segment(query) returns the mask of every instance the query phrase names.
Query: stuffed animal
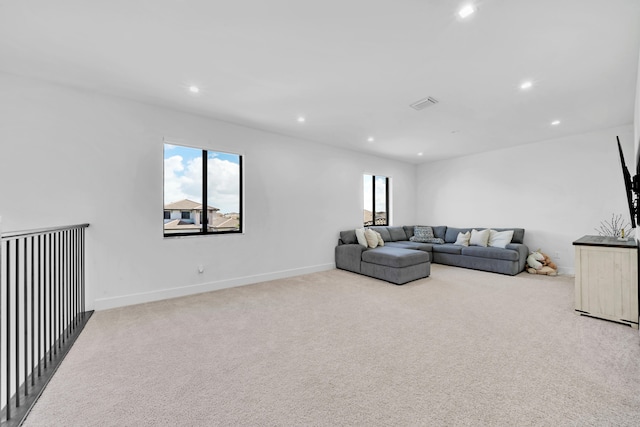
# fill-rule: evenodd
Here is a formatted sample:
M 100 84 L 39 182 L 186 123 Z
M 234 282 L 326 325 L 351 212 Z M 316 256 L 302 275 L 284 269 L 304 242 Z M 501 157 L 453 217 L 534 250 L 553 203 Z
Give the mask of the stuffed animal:
M 534 251 L 536 252 L 531 252 L 527 259 L 527 265 L 528 265 L 530 269 L 538 270 L 542 269 L 543 264 L 540 262 L 544 260 L 544 256 L 538 251 Z
M 552 269 L 557 271 L 558 268 L 556 264 L 551 260 L 549 256 L 543 253 L 541 254 L 544 256 L 544 260 L 542 262 L 543 266 L 546 266 L 551 268 Z
M 533 252 L 528 256 L 527 261 L 528 266 L 527 271 L 532 274 L 540 274 L 553 276 L 557 275 L 557 266 L 547 255 L 543 253 L 538 249 L 537 251 Z

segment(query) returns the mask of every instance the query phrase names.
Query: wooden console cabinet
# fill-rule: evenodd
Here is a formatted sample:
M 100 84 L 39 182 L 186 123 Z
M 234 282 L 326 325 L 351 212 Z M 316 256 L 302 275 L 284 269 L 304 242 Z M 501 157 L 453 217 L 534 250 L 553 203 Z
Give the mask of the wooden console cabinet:
M 638 330 L 639 313 L 638 288 L 638 247 L 634 238 L 624 242 L 613 237 L 595 236 L 585 236 L 572 243 L 575 247 L 575 308 L 576 314 L 600 318 L 628 325 Z

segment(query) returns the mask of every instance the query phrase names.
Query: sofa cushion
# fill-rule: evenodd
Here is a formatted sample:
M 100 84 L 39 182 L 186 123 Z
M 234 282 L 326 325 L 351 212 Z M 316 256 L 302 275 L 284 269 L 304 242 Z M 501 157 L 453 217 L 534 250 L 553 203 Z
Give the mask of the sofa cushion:
M 447 232 L 447 226 L 432 226 L 432 230 L 433 228 L 435 238 L 439 238 L 445 240 L 446 230 Z
M 403 228 L 408 239 L 411 239 L 412 236 L 414 236 L 414 232 L 415 226 L 403 226 Z
M 386 246 L 367 250 L 362 253 L 362 261 L 374 264 L 382 265 L 390 267 L 400 268 L 414 265 L 429 262 L 429 254 L 423 251 Z
M 340 240 L 341 240 L 343 244 L 351 244 L 358 243 L 355 232 L 355 230 L 347 230 L 345 231 L 340 231 Z
M 438 245 L 433 245 L 432 250 L 434 253 L 436 252 L 454 254 L 461 254 L 462 248 L 462 246 L 455 245 L 451 243 L 444 243 L 446 244 Z
M 430 252 L 432 251 L 433 244 L 410 241 L 397 241 L 395 242 L 391 242 L 387 243 L 387 246 L 394 247 L 410 249 L 419 250 Z
M 369 228 L 379 233 L 384 241 L 387 242 L 392 241 L 391 236 L 388 231 L 387 227 L 383 226 L 374 226 Z
M 388 230 L 391 237 L 391 241 L 409 240 L 408 239 L 403 227 L 387 227 L 387 231 Z
M 463 233 L 470 232 L 472 228 L 459 228 L 447 227 L 446 230 L 444 239 L 446 243 L 454 243 L 457 239 L 457 237 L 459 233 Z
M 512 261 L 516 261 L 520 258 L 518 252 L 514 250 L 492 247 L 470 246 L 468 247 L 462 247 L 461 254 L 465 256 L 472 256 L 476 257 L 498 259 Z

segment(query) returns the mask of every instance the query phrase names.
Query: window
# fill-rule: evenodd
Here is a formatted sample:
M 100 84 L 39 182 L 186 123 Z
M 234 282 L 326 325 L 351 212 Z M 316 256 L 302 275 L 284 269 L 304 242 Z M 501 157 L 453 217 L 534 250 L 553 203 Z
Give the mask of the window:
M 389 225 L 389 177 L 370 175 L 365 174 L 363 177 L 364 199 L 364 226 L 381 225 Z
M 164 237 L 173 236 L 237 233 L 242 233 L 242 155 L 164 143 Z

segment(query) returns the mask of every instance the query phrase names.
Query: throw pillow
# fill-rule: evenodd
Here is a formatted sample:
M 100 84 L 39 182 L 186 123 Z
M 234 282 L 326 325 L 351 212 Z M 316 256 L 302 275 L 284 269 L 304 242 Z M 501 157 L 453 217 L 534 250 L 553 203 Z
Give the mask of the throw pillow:
M 366 248 L 368 247 L 368 243 L 365 236 L 365 231 L 364 227 L 359 229 L 355 229 L 355 232 L 358 243 Z
M 454 245 L 469 246 L 470 235 L 470 231 L 465 233 L 459 232 L 456 240 L 454 244 Z
M 489 229 L 479 231 L 475 229 L 472 229 L 469 244 L 473 246 L 481 246 L 486 247 L 488 243 L 490 232 L 489 234 Z
M 434 235 L 432 227 L 428 226 L 415 226 L 414 229 L 414 237 L 417 239 L 414 241 L 421 241 L 425 239 L 435 238 L 434 237 Z
M 511 243 L 512 237 L 513 239 L 514 230 L 498 231 L 494 230 L 490 230 L 490 235 L 489 237 L 488 246 L 492 247 L 505 248 L 507 244 Z
M 383 245 L 384 247 L 384 241 L 380 233 L 374 230 L 374 231 L 376 234 L 378 241 L 378 246 L 382 247 Z
M 408 240 L 415 242 L 425 243 L 442 244 L 444 243 L 444 240 L 440 238 L 434 238 L 436 237 L 430 238 L 418 239 L 414 236 L 413 236 Z
M 366 229 L 364 234 L 369 248 L 374 248 L 378 246 L 378 238 L 376 234 L 373 230 L 367 229 Z

